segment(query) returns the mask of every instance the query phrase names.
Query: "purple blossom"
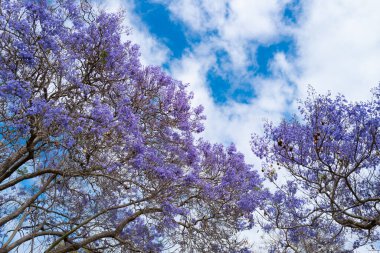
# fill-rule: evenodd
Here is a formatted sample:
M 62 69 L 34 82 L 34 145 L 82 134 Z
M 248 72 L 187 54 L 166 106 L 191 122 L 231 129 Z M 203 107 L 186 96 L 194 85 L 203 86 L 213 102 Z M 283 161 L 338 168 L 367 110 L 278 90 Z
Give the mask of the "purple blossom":
M 377 209 L 379 201 L 379 175 L 378 166 L 380 165 L 379 148 L 380 113 L 377 107 L 379 102 L 378 87 L 374 91 L 374 97 L 371 101 L 351 103 L 347 101 L 343 95 L 333 97 L 329 94 L 325 95 L 318 95 L 311 91 L 311 96 L 299 105 L 300 118 L 285 120 L 276 126 L 270 123 L 265 125 L 265 132 L 263 136 L 252 135 L 252 151 L 264 161 L 263 170 L 272 181 L 277 181 L 270 176 L 276 175 L 278 169 L 283 168 L 292 176 L 292 180 L 282 185 L 278 182 L 274 184 L 277 190 L 273 195 L 273 207 L 267 212 L 270 218 L 275 219 L 273 226 L 283 229 L 283 234 L 296 244 L 300 246 L 299 239 L 305 236 L 321 238 L 320 244 L 324 245 L 326 238 L 322 240 L 321 230 L 332 238 L 335 234 L 336 241 L 332 244 L 337 245 L 345 239 L 345 233 L 364 234 L 358 243 L 365 243 L 378 240 L 379 236 L 375 229 L 379 226 L 379 213 Z

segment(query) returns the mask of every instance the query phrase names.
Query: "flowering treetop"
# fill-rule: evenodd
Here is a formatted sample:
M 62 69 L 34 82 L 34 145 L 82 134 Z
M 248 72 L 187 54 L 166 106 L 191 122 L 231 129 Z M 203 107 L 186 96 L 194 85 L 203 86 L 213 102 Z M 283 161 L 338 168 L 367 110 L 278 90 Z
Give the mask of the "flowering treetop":
M 277 168 L 284 168 L 294 177 L 285 186 L 280 187 L 273 200 L 279 204 L 269 209 L 269 213 L 276 217 L 274 226 L 285 229 L 289 232 L 297 232 L 298 236 L 304 236 L 307 229 L 321 230 L 321 224 L 325 224 L 324 230 L 330 233 L 330 238 L 339 238 L 339 235 L 347 230 L 356 234 L 358 239 L 354 244 L 354 248 L 371 240 L 379 240 L 379 234 L 377 229 L 380 224 L 380 117 L 379 88 L 373 90 L 373 99 L 365 102 L 348 102 L 342 94 L 334 97 L 330 94 L 326 95 L 316 95 L 312 90 L 307 100 L 299 106 L 300 119 L 285 120 L 277 126 L 268 123 L 265 128 L 265 133 L 264 137 L 252 136 L 252 148 L 255 154 L 264 159 L 264 170 L 272 181 L 276 182 Z M 284 201 L 288 204 L 286 209 L 281 205 Z M 303 229 L 301 234 L 299 228 Z

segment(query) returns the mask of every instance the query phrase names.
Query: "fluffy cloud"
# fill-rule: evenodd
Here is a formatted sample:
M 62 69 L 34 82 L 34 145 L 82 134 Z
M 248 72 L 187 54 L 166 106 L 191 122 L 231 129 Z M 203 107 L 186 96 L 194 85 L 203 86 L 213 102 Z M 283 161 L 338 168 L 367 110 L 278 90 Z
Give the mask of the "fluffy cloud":
M 193 32 L 200 33 L 215 31 L 219 33 L 221 38 L 228 40 L 235 40 L 240 39 L 244 40 L 251 39 L 264 41 L 266 38 L 278 35 L 278 25 L 280 22 L 282 9 L 290 0 L 269 0 L 267 1 L 253 0 L 248 1 L 244 0 L 229 1 L 225 0 L 216 1 L 212 0 L 178 0 L 174 1 L 166 0 L 155 0 L 158 2 L 166 3 L 173 16 L 187 25 Z
M 375 0 L 353 1 L 337 1 L 305 1 L 303 14 L 300 20 L 300 26 L 294 30 L 294 35 L 298 44 L 299 56 L 294 63 L 299 70 L 300 74 L 298 85 L 303 91 L 306 83 L 312 84 L 318 91 L 323 92 L 330 90 L 342 93 L 353 99 L 364 99 L 370 96 L 370 88 L 376 86 L 380 80 L 380 34 L 378 31 L 378 24 L 380 24 L 380 16 L 378 12 L 380 8 L 380 2 Z
M 266 1 L 256 0 L 237 0 L 233 1 L 223 0 L 216 1 L 212 0 L 153 0 L 165 4 L 166 4 L 171 13 L 173 19 L 180 21 L 187 27 L 189 32 L 202 38 L 201 43 L 208 44 L 210 52 L 222 49 L 229 53 L 231 60 L 231 67 L 236 69 L 241 68 L 246 68 L 249 64 L 249 59 L 251 55 L 255 53 L 257 43 L 269 43 L 287 32 L 287 29 L 283 27 L 281 20 L 284 7 L 291 0 L 270 0 Z

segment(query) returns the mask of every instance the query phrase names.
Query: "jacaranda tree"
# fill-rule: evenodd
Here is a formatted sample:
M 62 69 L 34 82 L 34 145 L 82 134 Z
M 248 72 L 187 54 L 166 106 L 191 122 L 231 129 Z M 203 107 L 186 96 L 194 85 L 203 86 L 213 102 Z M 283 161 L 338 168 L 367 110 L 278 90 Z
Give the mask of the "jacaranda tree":
M 299 106 L 300 117 L 289 120 L 284 120 L 280 125 L 266 124 L 264 137 L 255 136 L 252 139 L 252 148 L 255 154 L 264 160 L 264 171 L 277 187 L 277 191 L 273 196 L 272 205 L 267 207 L 267 215 L 270 226 L 282 229 L 289 245 L 297 243 L 304 237 L 315 238 L 318 231 L 323 231 L 324 236 L 329 235 L 321 241 L 321 245 L 326 245 L 326 239 L 341 241 L 341 250 L 345 242 L 340 238 L 345 233 L 354 234 L 355 241 L 352 246 L 356 247 L 379 239 L 380 211 L 380 99 L 380 87 L 373 90 L 374 97 L 369 101 L 363 102 L 348 102 L 344 96 L 318 95 L 311 91 L 307 100 Z M 276 179 L 278 173 L 286 176 L 287 171 L 293 177 L 285 184 Z M 285 168 L 285 172 L 278 172 L 280 168 Z
M 321 212 L 319 213 L 312 212 L 312 203 L 307 196 L 302 196 L 303 192 L 297 189 L 297 185 L 293 182 L 289 180 L 282 184 L 278 183 L 274 183 L 275 189 L 270 202 L 266 203 L 264 210 L 263 219 L 259 220 L 269 239 L 267 240 L 268 248 L 268 252 L 273 253 L 283 252 L 284 253 L 292 252 L 299 253 L 348 253 L 352 247 L 351 242 L 346 236 L 346 231 L 343 226 L 338 225 L 327 215 Z
M 122 15 L 94 10 L 88 3 L 68 0 L 10 0 L 0 2 L 0 253 L 19 250 L 39 252 L 145 252 L 175 251 L 184 252 L 237 252 L 245 249 L 245 242 L 237 239 L 237 232 L 253 225 L 251 213 L 267 195 L 261 189 L 262 179 L 244 161 L 243 155 L 237 152 L 233 146 L 212 145 L 194 136 L 202 130 L 202 107 L 191 107 L 191 97 L 184 84 L 171 78 L 156 67 L 144 67 L 140 65 L 138 47 L 130 42 L 122 42 L 121 36 L 127 32 L 122 25 Z M 363 220 L 351 223 L 366 226 L 368 217 L 374 212 L 373 200 L 361 195 L 356 196 L 365 202 L 361 208 Z M 359 183 L 371 184 L 369 189 L 376 189 L 376 180 L 352 183 L 354 188 Z M 344 213 L 336 219 L 346 222 L 348 218 Z M 346 203 L 352 205 L 358 201 L 351 199 Z M 368 152 L 360 145 L 360 152 Z

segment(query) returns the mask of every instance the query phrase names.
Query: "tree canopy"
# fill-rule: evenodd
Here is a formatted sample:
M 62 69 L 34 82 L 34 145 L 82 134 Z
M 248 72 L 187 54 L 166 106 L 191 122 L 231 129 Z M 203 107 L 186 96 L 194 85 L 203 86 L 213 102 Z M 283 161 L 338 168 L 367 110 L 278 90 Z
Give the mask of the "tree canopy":
M 252 148 L 255 154 L 264 160 L 264 171 L 276 186 L 277 175 L 283 173 L 278 170 L 283 168 L 293 177 L 284 184 L 278 184 L 277 189 L 272 198 L 274 204 L 267 207 L 270 226 L 282 229 L 287 242 L 283 244 L 288 247 L 306 237 L 316 239 L 321 237 L 316 235 L 323 230 L 321 245 L 326 245 L 326 241 L 340 240 L 340 250 L 344 250 L 344 233 L 354 234 L 356 239 L 352 246 L 357 247 L 379 239 L 380 211 L 379 207 L 380 201 L 380 106 L 379 87 L 373 90 L 373 99 L 363 102 L 348 102 L 342 94 L 334 97 L 330 94 L 324 95 L 318 95 L 311 90 L 308 99 L 301 103 L 299 109 L 300 116 L 289 120 L 285 120 L 277 126 L 270 123 L 266 124 L 264 136 L 254 135 L 252 139 Z
M 246 249 L 246 243 L 237 237 L 237 232 L 253 226 L 252 212 L 269 194 L 261 188 L 263 179 L 244 162 L 244 157 L 232 146 L 226 147 L 197 138 L 196 134 L 203 131 L 203 108 L 190 105 L 192 94 L 186 91 L 186 85 L 173 79 L 157 67 L 140 65 L 138 46 L 120 38 L 129 31 L 122 25 L 122 14 L 110 14 L 96 10 L 84 1 L 80 3 L 71 0 L 37 1 L 0 1 L 0 253 L 20 249 L 28 249 L 40 252 L 68 252 L 81 249 L 85 252 L 159 252 L 163 251 L 200 252 L 240 252 Z

